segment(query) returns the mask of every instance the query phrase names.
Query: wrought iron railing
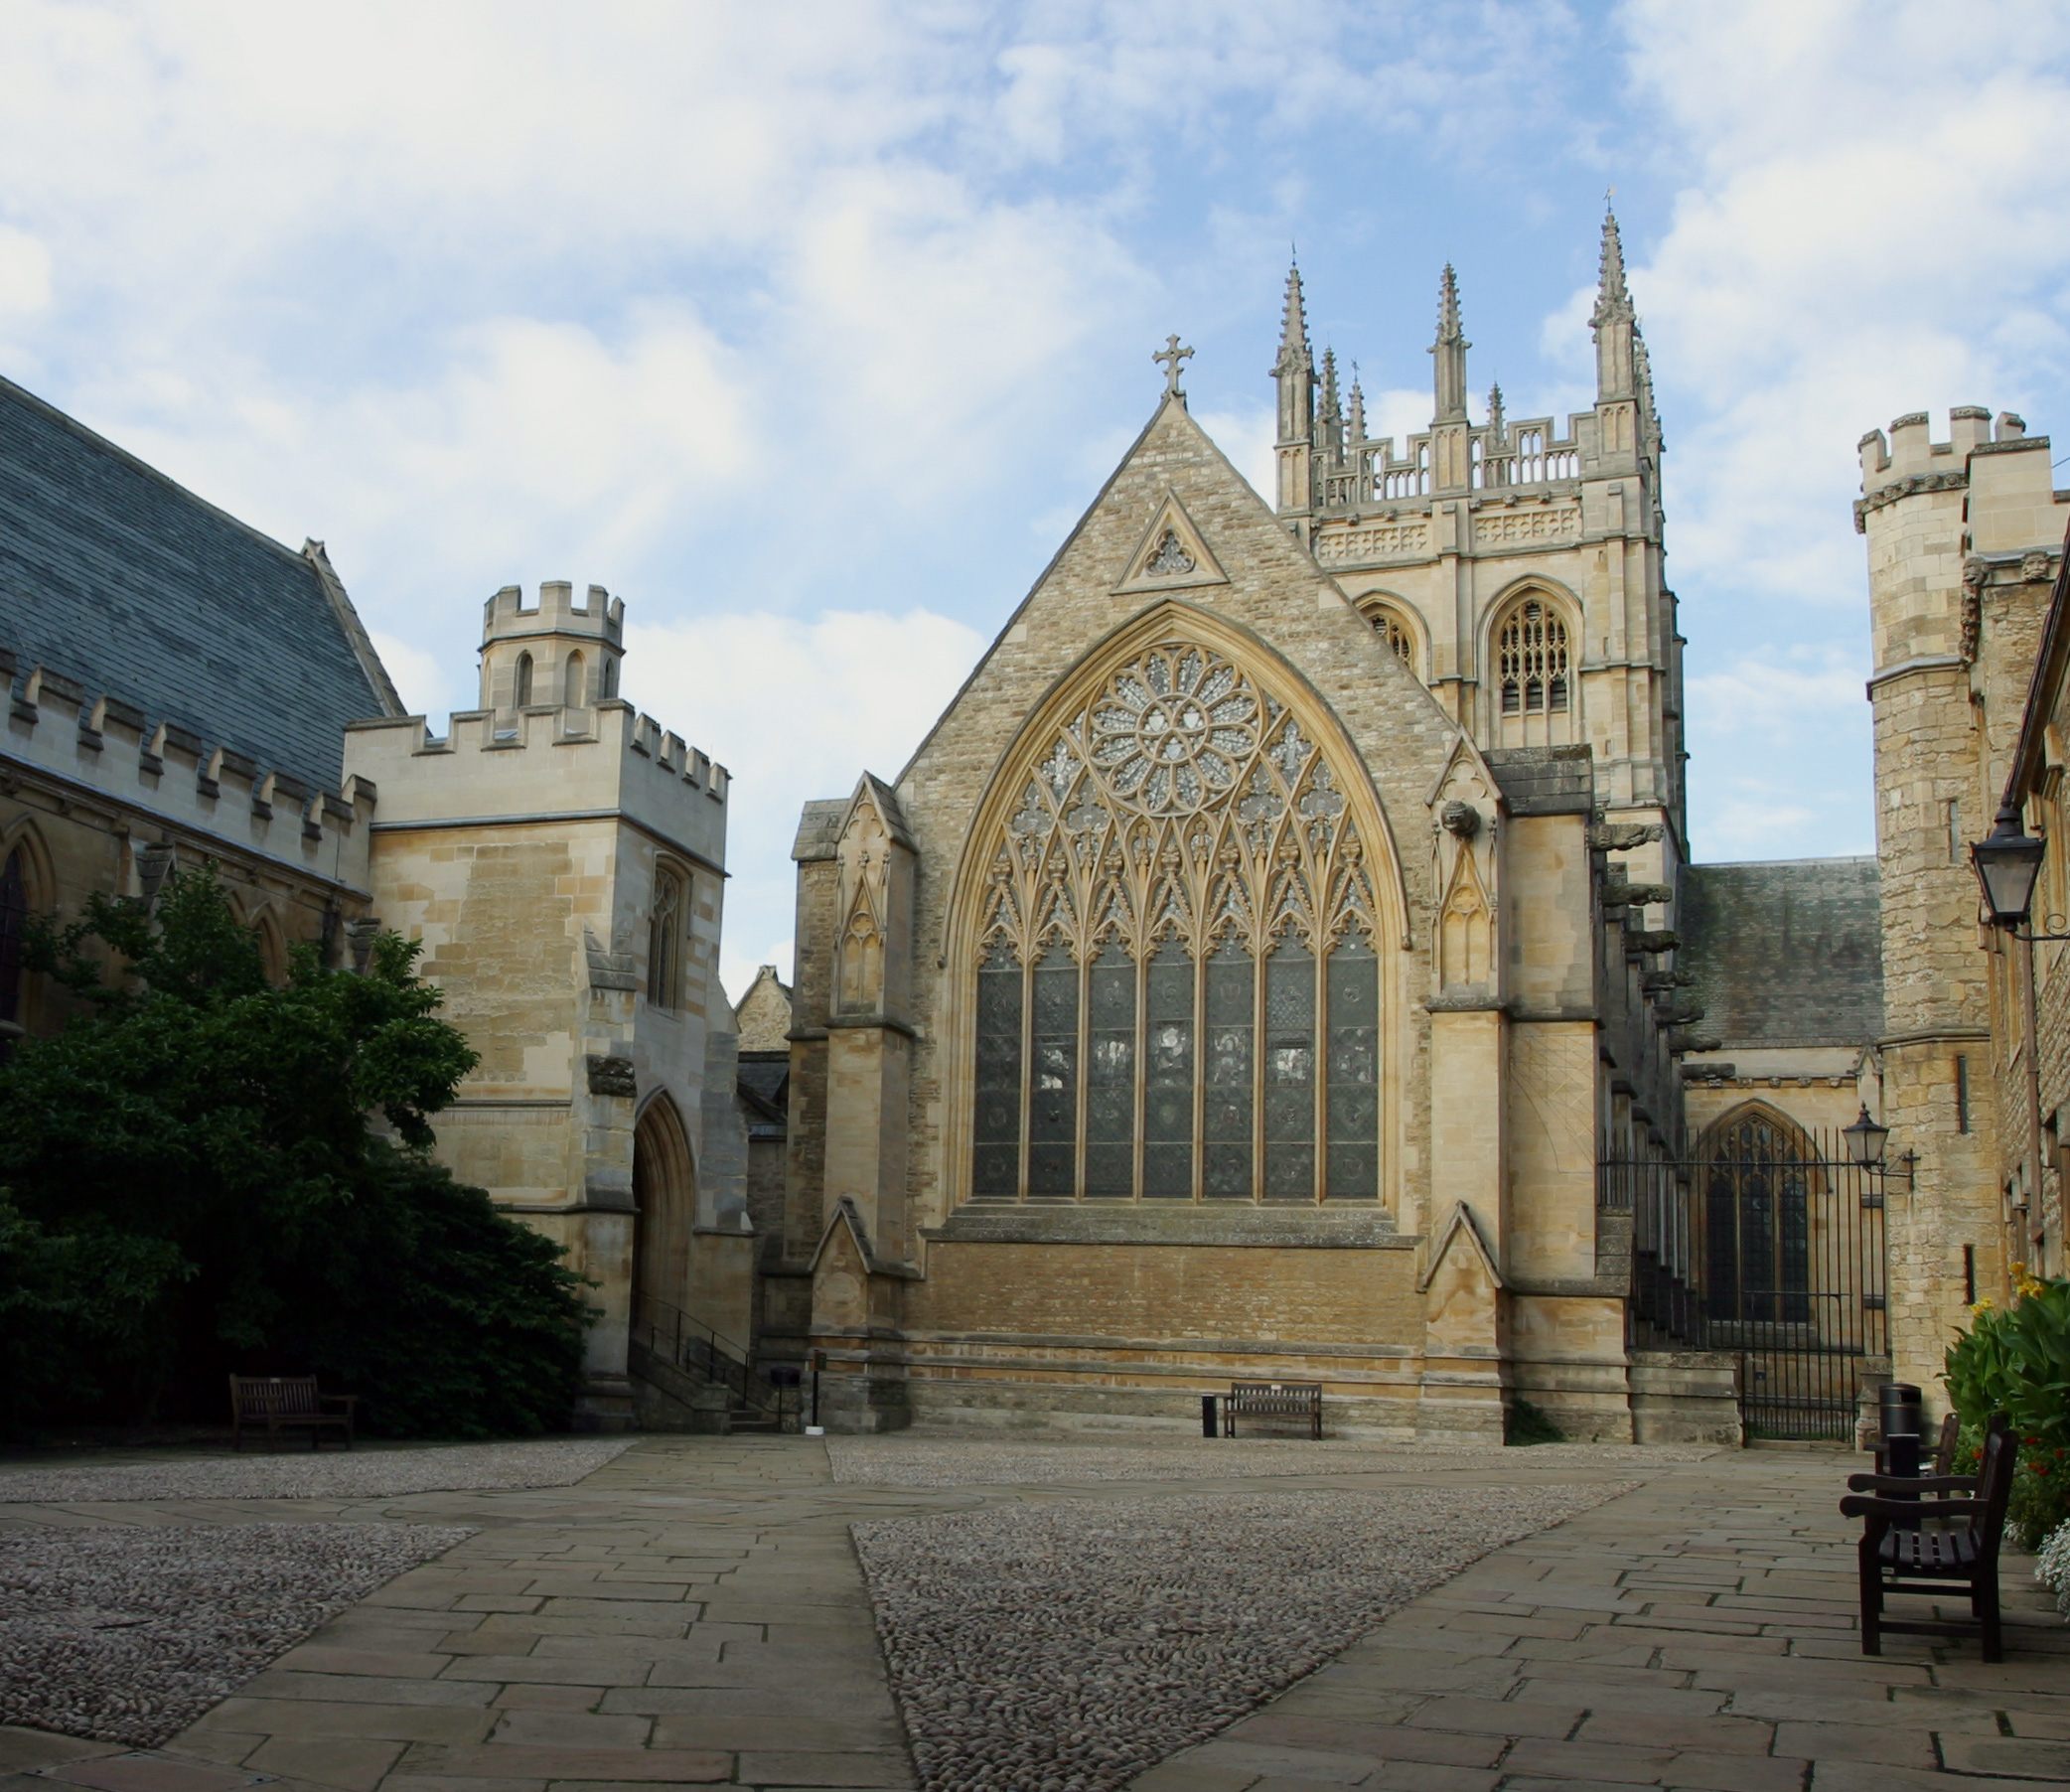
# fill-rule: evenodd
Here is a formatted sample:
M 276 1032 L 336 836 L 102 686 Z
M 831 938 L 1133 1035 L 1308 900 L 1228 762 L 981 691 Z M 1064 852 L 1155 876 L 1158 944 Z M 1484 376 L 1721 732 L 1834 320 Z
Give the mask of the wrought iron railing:
M 1708 1153 L 1690 1159 L 1607 1160 L 1598 1167 L 1598 1209 L 1631 1215 L 1631 1309 L 1659 1343 L 1733 1354 L 1739 1358 L 1742 1419 L 1749 1437 L 1844 1438 L 1852 1432 L 1865 1364 L 1888 1353 L 1884 1236 L 1884 1170 L 1850 1162 L 1839 1136 L 1803 1131 L 1762 1114 L 1743 1117 L 1712 1137 Z
M 724 1336 L 706 1323 L 662 1299 L 642 1296 L 631 1332 L 649 1352 L 706 1383 L 726 1388 L 739 1407 L 782 1420 L 799 1413 L 800 1394 L 795 1375 L 783 1380 L 756 1368 L 751 1348 Z

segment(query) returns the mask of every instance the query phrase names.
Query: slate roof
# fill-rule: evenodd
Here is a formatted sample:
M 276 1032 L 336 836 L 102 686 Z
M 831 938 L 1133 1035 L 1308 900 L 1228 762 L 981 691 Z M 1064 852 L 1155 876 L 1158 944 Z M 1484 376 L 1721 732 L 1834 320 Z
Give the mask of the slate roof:
M 1765 1046 L 1867 1045 L 1879 1038 L 1884 1028 L 1878 865 L 1873 856 L 1689 866 L 1685 871 L 1677 927 L 1685 942 L 1676 964 L 1697 976 L 1694 992 L 1706 1011 L 1697 1030 L 1719 1037 L 1725 1050 Z
M 166 720 L 314 788 L 337 790 L 342 776 L 344 723 L 400 709 L 342 588 L 313 560 L 241 523 L 17 385 L 0 378 L 0 648 L 13 650 L 23 674 L 38 664 L 142 709 L 153 725 Z

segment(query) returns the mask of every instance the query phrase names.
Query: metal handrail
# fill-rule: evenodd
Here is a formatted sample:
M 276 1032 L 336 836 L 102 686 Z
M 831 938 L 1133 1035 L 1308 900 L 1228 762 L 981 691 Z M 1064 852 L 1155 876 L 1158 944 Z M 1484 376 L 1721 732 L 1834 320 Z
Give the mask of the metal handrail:
M 644 1295 L 640 1302 L 646 1346 L 653 1353 L 729 1390 L 744 1406 L 782 1418 L 788 1409 L 786 1396 L 797 1392 L 776 1383 L 755 1370 L 752 1350 L 665 1300 Z M 658 1308 L 669 1315 L 669 1324 L 665 1329 L 657 1324 L 652 1310 Z

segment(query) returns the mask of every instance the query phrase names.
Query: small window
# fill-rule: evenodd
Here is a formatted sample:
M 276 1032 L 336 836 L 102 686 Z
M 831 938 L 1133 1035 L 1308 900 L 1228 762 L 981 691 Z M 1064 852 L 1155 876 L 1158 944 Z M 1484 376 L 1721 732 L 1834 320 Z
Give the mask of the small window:
M 664 871 L 657 878 L 650 928 L 648 963 L 648 998 L 651 1005 L 673 1010 L 681 1005 L 682 934 L 687 903 L 683 880 L 673 872 Z
M 566 661 L 564 684 L 564 704 L 569 707 L 582 707 L 586 704 L 584 656 L 579 651 L 570 653 Z
M 533 662 L 530 654 L 526 652 L 519 655 L 516 669 L 514 704 L 520 708 L 530 705 L 532 701 L 533 675 Z

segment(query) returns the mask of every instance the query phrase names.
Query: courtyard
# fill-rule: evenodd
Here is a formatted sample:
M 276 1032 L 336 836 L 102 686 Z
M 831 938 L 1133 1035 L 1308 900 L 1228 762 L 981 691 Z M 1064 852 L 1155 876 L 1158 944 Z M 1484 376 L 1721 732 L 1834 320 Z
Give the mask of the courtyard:
M 349 1792 L 595 1792 L 632 1785 L 1245 1792 L 1347 1786 L 1451 1792 L 1645 1785 L 1740 1792 L 2014 1787 L 2070 1778 L 2070 1633 L 2010 1556 L 2006 1662 L 1984 1666 L 1973 1643 L 1892 1637 L 1881 1660 L 1862 1659 L 1853 1629 L 1852 1529 L 1835 1509 L 1852 1458 L 1829 1452 L 1550 1446 L 1509 1450 L 1099 1435 L 924 1436 L 685 1437 L 180 1460 L 104 1453 L 0 1474 L 0 1683 L 8 1700 L 0 1752 L 8 1792 L 59 1782 L 108 1792 L 223 1792 L 258 1783 Z M 151 1575 L 180 1561 L 220 1564 L 185 1625 L 154 1611 Z M 39 1560 L 74 1574 L 70 1634 L 53 1642 L 31 1598 Z M 58 1671 L 81 1677 L 95 1708 L 62 1735 L 22 1700 L 55 1699 Z M 268 1636 L 301 1638 L 251 1673 Z

